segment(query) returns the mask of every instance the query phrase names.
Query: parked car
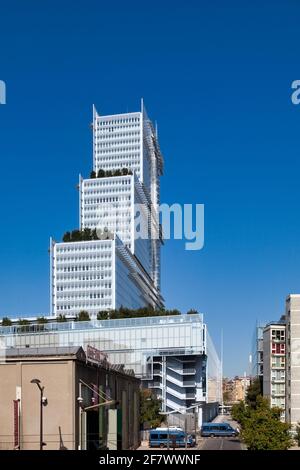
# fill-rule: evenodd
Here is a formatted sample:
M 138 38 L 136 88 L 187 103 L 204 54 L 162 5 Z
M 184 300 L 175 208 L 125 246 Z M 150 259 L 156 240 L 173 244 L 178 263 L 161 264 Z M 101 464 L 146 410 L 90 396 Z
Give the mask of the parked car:
M 163 429 L 154 429 L 150 431 L 149 436 L 149 447 L 171 447 L 169 448 L 176 447 L 193 447 L 195 444 L 195 440 L 189 435 L 183 431 L 176 430 L 171 428 L 167 429 L 161 428 Z
M 222 423 L 203 423 L 201 430 L 201 435 L 204 437 L 222 437 L 227 436 L 236 437 L 239 433 L 239 431 L 231 426 L 229 423 L 224 422 Z

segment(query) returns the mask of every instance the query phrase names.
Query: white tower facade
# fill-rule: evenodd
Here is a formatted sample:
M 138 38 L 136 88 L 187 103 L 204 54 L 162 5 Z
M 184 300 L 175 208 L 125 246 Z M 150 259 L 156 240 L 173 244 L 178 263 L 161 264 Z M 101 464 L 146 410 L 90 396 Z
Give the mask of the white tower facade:
M 89 179 L 79 178 L 79 233 L 93 232 L 93 236 L 83 240 L 78 239 L 57 243 L 51 241 L 51 313 L 58 315 L 75 315 L 85 309 L 93 318 L 99 311 L 118 308 L 121 306 L 134 309 L 150 305 L 155 308 L 162 308 L 162 301 L 160 290 L 160 254 L 161 240 L 158 216 L 159 200 L 159 180 L 163 170 L 163 160 L 159 147 L 157 136 L 142 103 L 141 112 L 104 116 L 100 116 L 93 106 L 93 170 Z

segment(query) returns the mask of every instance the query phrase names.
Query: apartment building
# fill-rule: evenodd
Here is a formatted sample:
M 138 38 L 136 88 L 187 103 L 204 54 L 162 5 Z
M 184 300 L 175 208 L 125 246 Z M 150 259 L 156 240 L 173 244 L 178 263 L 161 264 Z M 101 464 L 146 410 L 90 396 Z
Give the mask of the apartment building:
M 286 419 L 294 429 L 300 421 L 300 294 L 294 294 L 288 296 L 286 300 L 286 343 L 287 353 L 286 357 L 287 361 L 286 376 Z
M 285 421 L 285 400 L 286 362 L 286 327 L 284 320 L 277 322 L 272 322 L 265 326 L 263 333 L 263 351 L 264 355 L 263 374 L 263 395 L 269 399 L 272 407 L 277 407 L 282 408 L 281 419 Z

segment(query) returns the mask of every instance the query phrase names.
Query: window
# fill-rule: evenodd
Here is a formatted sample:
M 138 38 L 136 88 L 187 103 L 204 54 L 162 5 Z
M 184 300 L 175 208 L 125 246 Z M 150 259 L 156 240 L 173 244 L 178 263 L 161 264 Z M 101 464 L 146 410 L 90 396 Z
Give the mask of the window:
M 272 343 L 272 354 L 285 354 L 285 344 L 283 343 Z

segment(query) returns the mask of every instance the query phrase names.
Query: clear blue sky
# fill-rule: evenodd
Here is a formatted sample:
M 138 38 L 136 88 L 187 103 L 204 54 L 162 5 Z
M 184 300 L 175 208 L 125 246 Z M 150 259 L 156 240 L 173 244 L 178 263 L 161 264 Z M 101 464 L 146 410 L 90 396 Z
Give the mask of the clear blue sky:
M 167 306 L 182 309 L 196 308 L 204 314 L 215 343 L 220 342 L 220 329 L 224 329 L 225 373 L 231 375 L 246 371 L 253 327 L 257 319 L 277 319 L 284 309 L 285 296 L 291 292 L 300 292 L 300 106 L 291 105 L 291 81 L 300 78 L 299 55 L 299 29 L 300 7 L 298 1 L 230 1 L 121 1 L 107 2 L 96 0 L 27 2 L 12 0 L 1 4 L 0 53 L 0 79 L 7 83 L 7 104 L 0 107 L 0 145 L 1 167 L 0 202 L 1 217 L 0 246 L 0 316 L 48 312 L 49 294 L 48 238 L 51 234 L 58 240 L 65 230 L 78 226 L 78 196 L 76 190 L 79 172 L 89 175 L 92 159 L 90 120 L 92 102 L 104 114 L 138 110 L 143 96 L 151 118 L 158 120 L 161 146 L 165 157 L 165 174 L 162 180 L 162 202 L 204 203 L 206 212 L 205 248 L 198 252 L 185 252 L 183 242 L 173 241 L 164 245 L 162 261 L 162 289 Z

